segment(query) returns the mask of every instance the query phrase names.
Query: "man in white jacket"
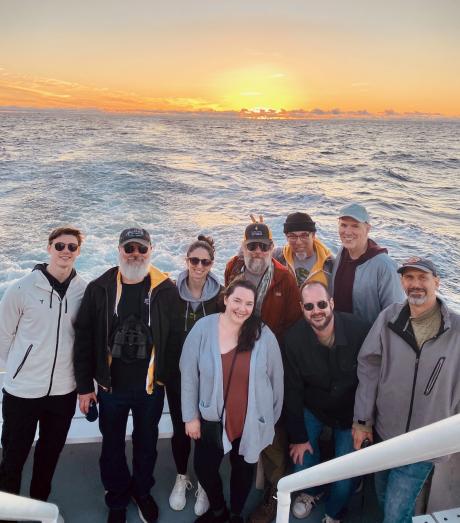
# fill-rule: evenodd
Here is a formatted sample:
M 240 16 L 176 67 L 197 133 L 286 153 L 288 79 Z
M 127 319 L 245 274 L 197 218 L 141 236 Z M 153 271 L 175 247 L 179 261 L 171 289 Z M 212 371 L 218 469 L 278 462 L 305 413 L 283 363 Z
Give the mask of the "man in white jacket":
M 74 263 L 79 254 L 83 236 L 80 230 L 69 226 L 53 230 L 48 239 L 49 264 L 37 264 L 31 273 L 14 283 L 6 292 L 0 304 L 0 367 L 6 369 L 3 392 L 3 426 L 1 440 L 3 451 L 0 467 L 0 490 L 19 494 L 23 467 L 34 440 L 37 424 L 39 428 L 39 438 L 35 448 L 30 497 L 46 501 L 51 491 L 51 481 L 75 411 L 77 393 L 73 367 L 74 322 L 86 285 L 76 273 Z

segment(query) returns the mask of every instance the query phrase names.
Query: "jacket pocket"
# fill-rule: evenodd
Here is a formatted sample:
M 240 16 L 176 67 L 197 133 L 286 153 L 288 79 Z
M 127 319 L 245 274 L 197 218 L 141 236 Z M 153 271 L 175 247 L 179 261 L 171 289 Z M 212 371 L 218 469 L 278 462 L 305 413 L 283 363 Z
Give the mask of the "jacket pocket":
M 429 379 L 424 392 L 424 395 L 427 396 L 430 394 L 438 378 L 446 358 L 444 357 L 440 357 Z
M 26 351 L 25 355 L 19 366 L 18 366 L 16 371 L 14 374 L 12 379 L 15 379 L 18 374 L 21 370 L 27 359 L 33 347 L 33 344 L 30 344 Z

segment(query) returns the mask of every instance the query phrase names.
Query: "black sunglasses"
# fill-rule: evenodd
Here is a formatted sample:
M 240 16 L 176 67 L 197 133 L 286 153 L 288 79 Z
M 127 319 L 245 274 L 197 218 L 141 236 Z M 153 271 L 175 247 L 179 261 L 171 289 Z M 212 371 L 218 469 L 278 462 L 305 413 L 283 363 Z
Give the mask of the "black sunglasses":
M 140 254 L 146 254 L 148 250 L 147 246 L 135 243 L 128 243 L 123 246 L 123 248 L 126 254 L 131 254 L 137 250 Z
M 60 252 L 64 250 L 67 247 L 70 252 L 76 252 L 79 246 L 77 245 L 79 244 L 71 243 L 67 244 L 63 242 L 58 242 L 54 244 L 54 246 L 55 250 Z
M 213 263 L 212 260 L 208 259 L 201 259 L 197 257 L 187 257 L 187 259 L 193 267 L 194 266 L 198 266 L 200 262 L 201 263 L 203 267 L 207 267 L 211 265 Z
M 248 251 L 252 252 L 254 251 L 259 247 L 262 252 L 268 252 L 271 246 L 268 244 L 260 242 L 251 242 L 246 245 Z
M 314 309 L 315 305 L 320 309 L 324 310 L 325 309 L 329 306 L 329 302 L 324 300 L 320 300 L 322 301 L 318 301 L 316 304 L 311 302 L 305 303 L 303 303 L 303 306 L 306 311 L 311 311 Z

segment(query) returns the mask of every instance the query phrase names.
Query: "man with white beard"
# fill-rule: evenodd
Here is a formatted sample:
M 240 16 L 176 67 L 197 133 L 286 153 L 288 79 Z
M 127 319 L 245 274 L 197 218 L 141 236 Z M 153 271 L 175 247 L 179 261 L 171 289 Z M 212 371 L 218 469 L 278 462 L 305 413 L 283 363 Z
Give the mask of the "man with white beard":
M 225 285 L 229 284 L 234 278 L 239 277 L 252 281 L 257 288 L 256 309 L 262 320 L 275 333 L 282 351 L 282 344 L 286 330 L 301 317 L 301 311 L 299 307 L 300 295 L 296 280 L 288 269 L 272 258 L 273 248 L 272 234 L 268 226 L 264 223 L 252 223 L 246 227 L 240 255 L 233 257 L 227 264 L 225 272 Z M 277 482 L 286 473 L 287 459 L 287 440 L 282 419 L 275 425 L 275 437 L 273 443 L 264 450 L 261 455 L 266 482 L 266 488 L 262 503 L 250 516 L 249 523 L 269 523 L 276 517 L 276 501 L 273 497 L 276 491 Z
M 106 492 L 105 500 L 109 510 L 108 523 L 125 523 L 127 506 L 131 497 L 137 506 L 142 522 L 153 523 L 158 519 L 158 508 L 150 492 L 154 484 L 153 472 L 157 454 L 158 424 L 162 414 L 164 398 L 164 384 L 171 370 L 168 362 L 178 347 L 175 316 L 178 306 L 177 288 L 166 275 L 150 264 L 152 249 L 150 235 L 144 228 L 128 228 L 121 233 L 119 241 L 119 267 L 112 268 L 88 285 L 76 322 L 74 362 L 80 409 L 86 415 L 92 403 L 99 402 L 99 425 L 103 438 L 100 462 L 101 479 Z M 133 452 L 132 475 L 128 469 L 125 452 L 125 440 L 128 415 L 131 410 L 133 421 Z M 97 397 L 93 383 L 97 382 Z
M 358 373 L 359 383 L 355 400 L 353 433 L 355 449 L 359 449 L 366 438 L 372 441 L 386 440 L 451 416 L 460 412 L 460 316 L 449 309 L 436 293 L 440 282 L 437 269 L 431 260 L 424 258 L 410 258 L 398 270 L 407 299 L 405 303 L 391 305 L 381 312 L 369 333 L 361 349 L 358 359 Z M 411 523 L 416 499 L 433 467 L 432 461 L 423 461 L 375 473 L 375 483 L 378 499 L 383 509 L 385 522 Z M 449 485 L 449 489 L 458 489 L 458 481 L 455 487 Z

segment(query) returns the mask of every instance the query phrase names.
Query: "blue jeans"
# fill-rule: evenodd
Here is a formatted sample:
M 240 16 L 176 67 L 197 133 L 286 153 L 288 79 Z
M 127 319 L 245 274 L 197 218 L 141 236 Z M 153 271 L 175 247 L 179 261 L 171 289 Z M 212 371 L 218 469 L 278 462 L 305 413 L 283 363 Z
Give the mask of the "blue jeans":
M 378 501 L 384 513 L 384 519 L 383 523 L 411 523 L 417 497 L 423 486 L 433 467 L 432 462 L 424 461 L 379 472 L 375 474 L 375 485 Z
M 101 454 L 99 462 L 102 482 L 106 492 L 105 501 L 109 508 L 126 508 L 131 496 L 142 498 L 148 496 L 154 484 L 153 472 L 157 456 L 158 425 L 162 414 L 164 399 L 164 387 L 155 385 L 153 394 L 149 395 L 146 391 L 120 392 L 109 393 L 100 389 L 98 393 L 99 407 L 99 426 L 103 437 Z M 129 470 L 125 453 L 125 440 L 128 416 L 131 409 L 133 421 L 132 443 L 133 451 L 132 476 Z
M 310 443 L 314 451 L 312 454 L 305 452 L 302 466 L 298 464 L 294 465 L 294 472 L 301 471 L 320 463 L 319 437 L 324 426 L 324 424 L 313 415 L 308 409 L 304 409 L 304 420 Z M 325 505 L 325 511 L 327 515 L 335 519 L 340 514 L 347 504 L 353 491 L 355 483 L 352 478 L 331 483 Z M 339 457 L 354 451 L 353 446 L 353 440 L 351 434 L 351 429 L 345 429 L 333 428 L 333 432 L 335 445 L 335 457 Z M 318 495 L 321 490 L 319 486 L 311 489 L 307 489 L 307 492 L 312 495 Z

